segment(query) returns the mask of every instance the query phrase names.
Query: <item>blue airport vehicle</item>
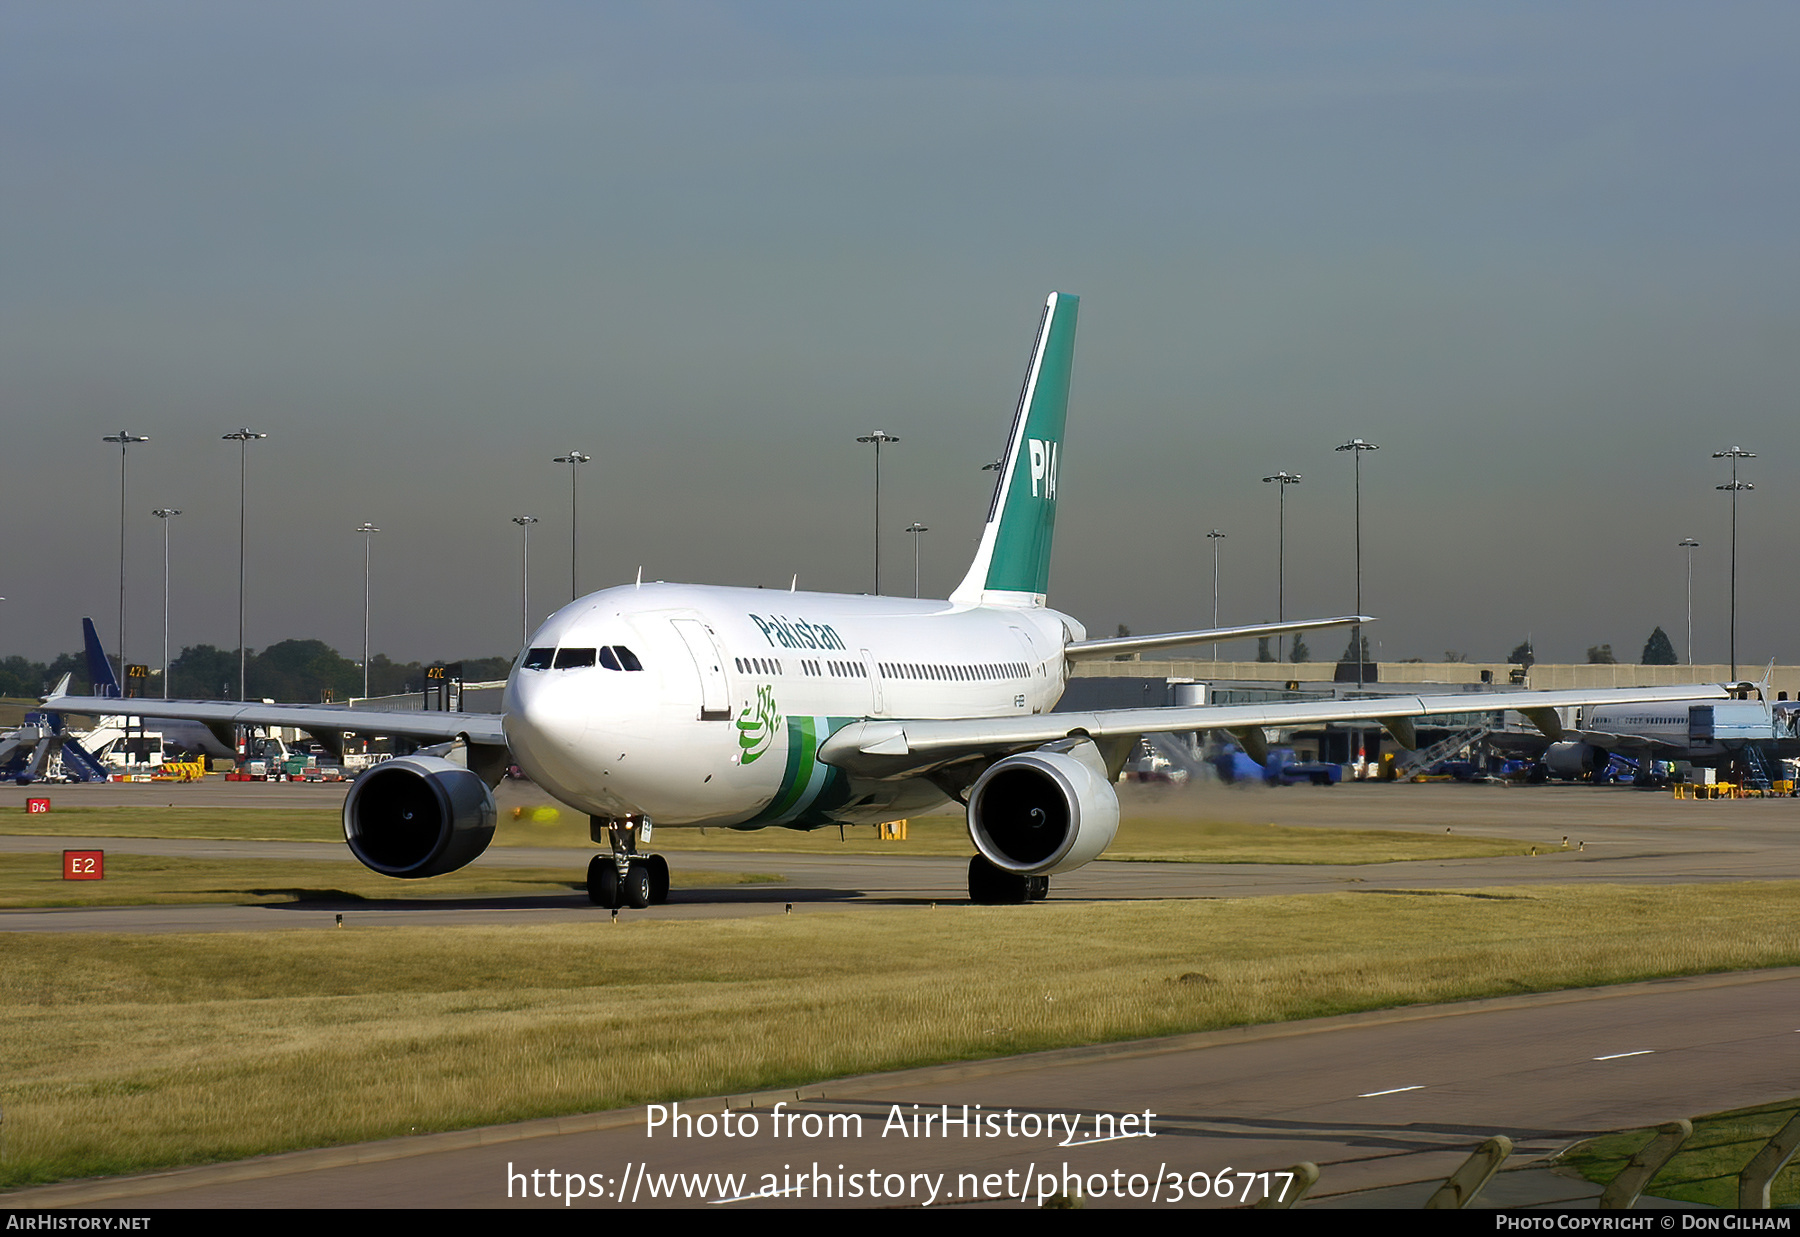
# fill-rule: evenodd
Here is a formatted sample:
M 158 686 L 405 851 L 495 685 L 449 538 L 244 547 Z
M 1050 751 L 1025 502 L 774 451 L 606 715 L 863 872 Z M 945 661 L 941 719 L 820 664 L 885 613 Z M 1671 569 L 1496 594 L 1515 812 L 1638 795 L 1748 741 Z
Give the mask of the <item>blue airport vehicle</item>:
M 1317 785 L 1334 785 L 1342 781 L 1342 766 L 1332 763 L 1299 761 L 1290 747 L 1271 747 L 1266 763 L 1260 764 L 1234 745 L 1226 745 L 1212 761 L 1222 780 L 1231 783 L 1261 780 L 1271 786 L 1296 784 L 1306 782 Z

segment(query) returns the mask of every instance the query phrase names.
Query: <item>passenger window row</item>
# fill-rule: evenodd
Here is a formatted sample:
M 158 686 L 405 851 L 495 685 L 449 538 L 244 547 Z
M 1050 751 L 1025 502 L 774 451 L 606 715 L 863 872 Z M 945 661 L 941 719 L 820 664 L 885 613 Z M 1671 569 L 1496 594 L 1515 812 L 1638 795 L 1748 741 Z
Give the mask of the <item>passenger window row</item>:
M 1022 663 L 982 663 L 970 665 L 903 663 L 883 663 L 881 667 L 883 675 L 889 678 L 940 681 L 989 681 L 1010 678 L 1029 677 L 1029 668 Z

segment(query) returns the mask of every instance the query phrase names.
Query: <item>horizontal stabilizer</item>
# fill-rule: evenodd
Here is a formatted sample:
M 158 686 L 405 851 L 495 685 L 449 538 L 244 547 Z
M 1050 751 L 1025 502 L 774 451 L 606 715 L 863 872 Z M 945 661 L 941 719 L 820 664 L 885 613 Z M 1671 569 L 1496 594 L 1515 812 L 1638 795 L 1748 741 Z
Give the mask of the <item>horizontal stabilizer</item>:
M 1369 616 L 1346 616 L 1331 618 L 1138 636 L 1129 636 L 1072 642 L 1065 649 L 1069 660 L 1098 659 L 1130 653 L 1220 641 L 1271 636 L 1288 633 L 1357 625 L 1376 621 Z

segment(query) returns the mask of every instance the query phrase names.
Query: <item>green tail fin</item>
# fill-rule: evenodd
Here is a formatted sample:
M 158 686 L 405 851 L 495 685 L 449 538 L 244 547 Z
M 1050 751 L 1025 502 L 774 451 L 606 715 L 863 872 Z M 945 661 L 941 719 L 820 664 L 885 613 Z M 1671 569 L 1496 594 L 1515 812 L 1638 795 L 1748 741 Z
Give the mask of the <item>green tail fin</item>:
M 967 574 L 950 599 L 959 604 L 1042 606 L 1046 597 L 1055 521 L 1058 475 L 1061 461 L 1079 297 L 1052 292 L 1046 301 L 1029 369 L 1025 379 L 979 549 Z

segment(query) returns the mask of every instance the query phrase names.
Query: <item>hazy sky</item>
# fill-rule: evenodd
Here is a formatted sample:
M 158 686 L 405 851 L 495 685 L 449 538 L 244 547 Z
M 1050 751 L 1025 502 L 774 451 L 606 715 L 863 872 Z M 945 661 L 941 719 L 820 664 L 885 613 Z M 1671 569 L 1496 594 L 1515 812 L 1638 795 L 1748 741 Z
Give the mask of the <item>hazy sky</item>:
M 1277 468 L 1305 475 L 1287 502 L 1287 614 L 1347 613 L 1353 601 L 1351 436 L 1381 444 L 1363 463 L 1364 595 L 1381 657 L 1502 656 L 1529 631 L 1543 660 L 1574 660 L 1602 640 L 1633 660 L 1654 624 L 1684 644 L 1682 537 L 1694 535 L 1697 658 L 1724 659 L 1730 471 L 1709 454 L 1738 443 L 1755 452 L 1740 512 L 1740 662 L 1800 661 L 1791 544 L 1800 380 L 1800 8 L 1789 3 L 1379 4 L 89 3 L 0 0 L 0 468 L 10 532 L 0 556 L 0 650 L 42 658 L 78 646 L 81 615 L 115 629 L 120 461 L 102 435 L 134 431 L 127 513 L 131 659 L 161 656 L 161 505 L 185 511 L 173 524 L 173 642 L 235 646 L 238 449 L 219 436 L 244 424 L 270 436 L 251 448 L 248 643 L 316 636 L 355 656 L 361 642 L 362 520 L 375 521 L 374 648 L 401 659 L 510 654 L 519 639 L 519 514 L 533 514 L 533 617 L 568 599 L 569 477 L 550 457 L 582 449 L 582 586 L 655 578 L 859 591 L 870 582 L 870 429 L 903 439 L 883 454 L 885 585 L 911 592 L 910 521 L 923 521 L 923 589 L 942 597 L 971 554 L 1043 295 L 1054 288 L 1083 296 L 1051 601 L 1101 634 L 1204 626 L 1212 609 L 1209 528 L 1223 529 L 1223 620 L 1275 617 Z

